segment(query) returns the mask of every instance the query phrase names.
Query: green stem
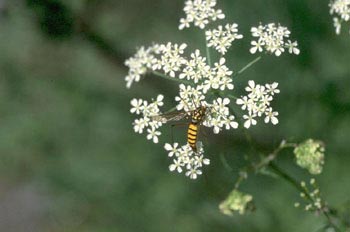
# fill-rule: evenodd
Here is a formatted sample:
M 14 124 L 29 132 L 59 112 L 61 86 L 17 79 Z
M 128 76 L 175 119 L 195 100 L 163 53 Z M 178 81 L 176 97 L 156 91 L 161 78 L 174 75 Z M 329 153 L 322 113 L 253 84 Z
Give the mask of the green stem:
M 224 154 L 225 153 L 221 153 L 220 155 L 220 159 L 225 168 L 230 172 L 232 172 L 233 169 L 232 168 L 229 164 Z
M 232 99 L 237 100 L 239 98 L 233 95 L 229 95 L 231 94 L 228 95 L 226 96 Z
M 212 65 L 211 60 L 210 49 L 207 45 L 206 48 L 206 55 L 209 67 L 210 66 L 211 68 Z
M 268 166 L 280 177 L 285 180 L 299 191 L 305 194 L 306 198 L 313 204 L 315 203 L 314 199 L 310 196 L 309 192 L 304 189 L 297 180 L 285 172 L 274 163 L 270 162 Z M 322 214 L 324 215 L 328 222 L 336 231 L 340 231 L 340 230 L 333 222 L 329 214 L 325 209 L 321 209 Z
M 261 56 L 258 57 L 254 59 L 254 60 L 250 62 L 245 66 L 238 71 L 238 72 L 233 75 L 236 76 L 237 76 L 241 74 L 247 69 L 257 62 L 263 57 Z
M 189 81 L 180 79 L 178 78 L 168 76 L 160 72 L 156 71 L 152 71 L 151 73 L 159 77 L 169 80 L 178 82 L 189 85 L 193 85 L 193 83 Z
M 300 192 L 303 192 L 308 199 L 311 200 L 313 200 L 312 199 L 308 192 L 303 188 L 302 187 L 298 181 L 286 173 L 274 163 L 270 162 L 268 165 L 278 176 L 285 180 L 293 186 Z

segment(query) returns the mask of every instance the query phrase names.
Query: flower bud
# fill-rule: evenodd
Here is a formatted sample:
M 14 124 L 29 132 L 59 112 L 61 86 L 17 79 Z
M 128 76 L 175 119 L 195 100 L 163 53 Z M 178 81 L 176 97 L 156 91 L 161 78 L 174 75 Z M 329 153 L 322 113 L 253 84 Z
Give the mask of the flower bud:
M 236 190 L 233 190 L 228 196 L 219 206 L 220 211 L 224 214 L 228 215 L 232 215 L 236 210 L 239 214 L 243 214 L 246 212 L 245 211 L 254 209 L 253 202 L 252 203 L 253 198 L 251 195 L 240 192 Z
M 307 139 L 304 143 L 299 144 L 294 150 L 294 152 L 296 159 L 296 163 L 301 167 L 306 169 L 312 174 L 317 175 L 315 174 L 320 174 L 322 171 L 323 166 L 324 162 L 324 151 L 325 151 L 323 143 L 319 141 L 315 141 L 311 139 Z

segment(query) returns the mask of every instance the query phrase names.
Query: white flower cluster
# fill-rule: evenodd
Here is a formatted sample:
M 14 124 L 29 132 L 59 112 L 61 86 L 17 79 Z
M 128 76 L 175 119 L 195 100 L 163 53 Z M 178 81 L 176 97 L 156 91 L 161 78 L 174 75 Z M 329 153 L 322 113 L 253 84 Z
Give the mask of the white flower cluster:
M 130 88 L 133 82 L 140 82 L 141 76 L 145 75 L 149 71 L 155 71 L 162 70 L 166 74 L 172 77 L 175 77 L 175 72 L 179 71 L 182 65 L 186 63 L 186 59 L 182 57 L 183 52 L 187 46 L 185 43 L 178 45 L 179 44 L 174 44 L 170 43 L 164 44 L 155 44 L 147 48 L 142 47 L 137 50 L 136 54 L 132 57 L 126 60 L 125 64 L 129 69 L 128 75 L 125 78 L 127 88 Z
M 148 53 L 152 59 L 143 59 L 150 63 L 143 62 L 153 70 L 162 70 L 175 78 L 191 80 L 191 85 L 179 84 L 179 95 L 175 97 L 177 103 L 176 108 L 179 112 L 184 111 L 190 117 L 193 111 L 203 106 L 207 109 L 204 116 L 200 123 L 202 126 L 213 128 L 214 133 L 218 133 L 223 130 L 236 129 L 238 126 L 234 116 L 230 114 L 228 106 L 231 100 L 219 97 L 206 100 L 207 94 L 210 90 L 231 90 L 234 88 L 231 76 L 233 72 L 225 65 L 225 59 L 221 58 L 212 68 L 206 62 L 206 58 L 202 57 L 198 49 L 190 55 L 190 60 L 182 56 L 186 45 L 169 44 L 165 45 L 154 45 L 152 48 L 152 53 Z M 161 115 L 159 107 L 163 105 L 163 95 L 159 95 L 156 100 L 151 103 L 141 99 L 133 99 L 131 102 L 131 112 L 142 116 L 133 122 L 135 133 L 140 133 L 147 132 L 147 139 L 151 140 L 155 143 L 158 143 L 161 133 L 159 129 L 166 120 L 155 120 L 156 116 Z M 174 164 L 169 167 L 172 169 L 178 169 L 185 166 L 187 169 L 186 175 L 194 180 L 201 172 L 200 167 L 204 164 L 209 164 L 209 160 L 203 158 L 204 151 L 203 146 L 195 152 L 187 143 L 179 150 L 176 157 L 182 157 L 174 160 Z M 197 140 L 197 145 L 201 142 Z M 165 147 L 169 148 L 169 144 Z
M 280 92 L 278 88 L 278 83 L 274 82 L 273 84 L 266 84 L 265 86 L 257 84 L 257 86 L 254 81 L 250 80 L 247 87 L 245 89 L 249 94 L 240 98 L 236 100 L 236 104 L 241 105 L 241 109 L 248 111 L 248 114 L 242 116 L 245 120 L 244 127 L 248 128 L 252 125 L 257 125 L 256 117 L 260 117 L 265 116 L 264 122 L 269 124 L 270 120 L 273 125 L 279 124 L 278 123 L 277 115 L 278 117 L 278 112 L 274 111 L 270 105 L 273 99 L 274 95 Z
M 130 112 L 135 114 L 138 115 L 142 115 L 142 117 L 134 120 L 133 124 L 134 130 L 137 133 L 142 134 L 146 128 L 147 134 L 148 132 L 147 137 L 148 140 L 152 140 L 154 143 L 158 143 L 159 139 L 158 138 L 161 134 L 161 133 L 158 129 L 162 126 L 162 122 L 154 120 L 153 120 L 152 116 L 160 114 L 160 110 L 159 107 L 164 105 L 163 101 L 164 97 L 163 95 L 158 95 L 156 100 L 154 100 L 149 104 L 146 100 L 138 99 L 135 98 L 131 100 L 131 104 L 132 108 L 131 107 Z
M 204 105 L 207 109 L 205 117 L 202 124 L 207 127 L 213 127 L 213 133 L 217 134 L 224 129 L 228 130 L 232 128 L 234 129 L 238 128 L 238 123 L 234 119 L 236 118 L 230 114 L 228 106 L 230 104 L 230 100 L 227 98 L 222 99 L 221 97 L 214 99 L 211 104 L 205 100 L 205 95 L 203 91 L 203 87 L 199 85 L 195 88 L 190 86 L 185 86 L 184 84 L 180 84 L 179 96 L 175 96 L 175 100 L 179 102 L 176 108 L 179 110 L 184 110 L 189 113 L 194 110 Z
M 271 23 L 266 25 L 261 25 L 261 24 L 257 27 L 252 27 L 251 32 L 253 37 L 257 37 L 259 39 L 250 42 L 252 46 L 249 51 L 253 54 L 257 52 L 261 52 L 265 51 L 275 55 L 280 56 L 287 48 L 289 53 L 299 55 L 300 51 L 297 46 L 298 46 L 297 41 L 293 42 L 289 40 L 286 43 L 285 38 L 289 38 L 290 32 L 287 28 L 280 25 L 276 25 L 275 23 Z
M 333 15 L 334 15 L 333 20 L 334 25 L 336 32 L 336 34 L 340 34 L 341 30 L 341 25 L 343 22 L 347 22 L 350 21 L 350 0 L 332 0 L 329 5 L 330 9 L 330 14 Z
M 228 130 L 232 128 L 237 130 L 238 126 L 238 123 L 234 120 L 235 118 L 234 116 L 230 114 L 228 106 L 230 104 L 230 100 L 227 98 L 221 99 L 223 98 L 218 98 L 214 100 L 213 100 L 212 104 L 209 105 L 209 111 L 207 114 L 207 116 L 203 122 L 203 125 L 207 127 L 213 127 L 213 131 L 216 135 L 217 134 L 222 130 L 224 129 Z
M 196 118 L 197 125 L 212 128 L 215 135 L 223 130 L 236 129 L 238 124 L 229 108 L 230 99 L 223 97 L 224 91 L 233 90 L 234 86 L 232 77 L 234 73 L 226 65 L 224 56 L 212 64 L 208 61 L 210 53 L 207 54 L 208 58 L 202 56 L 198 49 L 191 53 L 186 53 L 187 44 L 169 43 L 163 44 L 155 44 L 147 48 L 141 47 L 134 56 L 125 61 L 125 65 L 130 69 L 125 79 L 127 88 L 131 87 L 134 82 L 139 82 L 142 76 L 150 72 L 161 77 L 179 82 L 179 92 L 175 99 L 177 112 L 172 112 L 166 115 L 161 113 L 159 107 L 163 106 L 163 95 L 158 95 L 156 99 L 149 102 L 142 99 L 132 99 L 130 112 L 141 116 L 133 122 L 134 132 L 141 134 L 146 132 L 148 140 L 159 143 L 160 127 L 166 122 L 184 119 Z M 256 117 L 264 117 L 265 123 L 278 124 L 278 112 L 273 111 L 270 105 L 274 95 L 279 92 L 277 83 L 256 86 L 254 81 L 249 81 L 249 86 L 245 88 L 248 94 L 240 98 L 235 102 L 248 112 L 242 117 L 245 121 L 244 127 L 248 128 L 257 123 Z M 287 48 L 290 53 L 299 54 L 297 42 L 285 41 L 290 35 L 290 31 L 285 27 L 272 23 L 263 26 L 253 27 L 251 31 L 254 37 L 259 37 L 250 43 L 254 46 L 249 51 L 253 53 L 265 51 L 280 56 Z M 174 159 L 174 163 L 170 165 L 169 170 L 181 172 L 186 169 L 185 175 L 195 180 L 198 175 L 202 174 L 201 167 L 209 164 L 209 160 L 203 157 L 204 149 L 197 135 L 191 140 L 197 143 L 197 147 L 188 144 L 181 146 L 177 143 L 171 145 L 166 143 L 165 148 Z M 186 0 L 184 10 L 186 17 L 180 20 L 180 30 L 193 24 L 203 30 L 209 22 L 226 17 L 220 9 L 215 9 L 217 0 Z M 234 41 L 243 37 L 238 31 L 238 24 L 232 23 L 206 31 L 207 47 L 213 47 L 223 55 L 228 51 Z
M 182 57 L 183 53 L 186 48 L 188 46 L 184 43 L 180 45 L 176 44 L 173 44 L 169 42 L 165 46 L 164 44 L 160 45 L 157 44 L 153 46 L 155 48 L 154 51 L 156 54 L 160 56 L 159 58 L 153 57 L 152 61 L 152 70 L 156 71 L 157 70 L 163 70 L 165 74 L 169 74 L 169 76 L 174 77 L 175 77 L 175 72 L 178 72 L 183 64 L 186 62 L 186 59 Z
M 129 69 L 128 75 L 125 78 L 125 79 L 127 83 L 127 88 L 130 88 L 133 82 L 137 82 L 140 81 L 141 76 L 146 74 L 148 70 L 152 67 L 152 61 L 154 57 L 153 53 L 154 51 L 154 47 L 150 47 L 145 49 L 144 47 L 141 47 L 135 54 L 134 56 L 130 58 L 125 61 L 125 64 Z
M 166 143 L 164 147 L 168 152 L 168 156 L 173 158 L 173 163 L 169 167 L 169 171 L 176 171 L 181 174 L 185 168 L 186 170 L 185 175 L 192 179 L 196 179 L 198 175 L 202 174 L 201 168 L 205 165 L 209 165 L 211 160 L 204 158 L 203 153 L 204 151 L 201 143 L 198 143 L 198 151 L 194 152 L 191 147 L 187 144 L 180 147 L 178 143 L 174 143 L 173 145 Z
M 207 45 L 209 47 L 213 47 L 219 52 L 224 55 L 227 51 L 227 49 L 231 47 L 233 41 L 237 39 L 242 39 L 244 35 L 238 34 L 238 25 L 234 23 L 235 24 L 226 24 L 224 28 L 222 25 L 219 25 L 217 29 L 210 30 L 206 31 L 206 35 Z
M 222 11 L 222 10 L 213 8 L 216 6 L 216 0 L 187 0 L 185 3 L 184 11 L 186 15 L 186 18 L 181 18 L 180 21 L 179 30 L 190 27 L 190 23 L 195 23 L 193 24 L 201 29 L 204 29 L 207 24 L 211 21 L 216 21 L 217 19 L 221 19 L 225 18 L 225 16 Z

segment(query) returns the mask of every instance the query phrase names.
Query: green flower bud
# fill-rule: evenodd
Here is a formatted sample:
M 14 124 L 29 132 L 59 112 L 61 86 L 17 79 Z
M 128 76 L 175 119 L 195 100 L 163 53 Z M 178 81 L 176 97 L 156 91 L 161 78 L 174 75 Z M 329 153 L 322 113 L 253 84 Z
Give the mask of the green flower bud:
M 321 173 L 324 162 L 324 151 L 325 151 L 323 143 L 319 141 L 315 141 L 311 139 L 307 139 L 304 143 L 299 144 L 294 150 L 294 153 L 296 157 L 296 163 L 301 167 L 307 169 L 310 173 L 315 175 Z
M 219 206 L 220 211 L 224 214 L 228 215 L 232 215 L 236 210 L 239 214 L 244 214 L 246 210 L 251 210 L 255 207 L 253 207 L 253 201 L 252 203 L 253 198 L 250 194 L 245 194 L 236 190 L 233 190 L 228 196 Z

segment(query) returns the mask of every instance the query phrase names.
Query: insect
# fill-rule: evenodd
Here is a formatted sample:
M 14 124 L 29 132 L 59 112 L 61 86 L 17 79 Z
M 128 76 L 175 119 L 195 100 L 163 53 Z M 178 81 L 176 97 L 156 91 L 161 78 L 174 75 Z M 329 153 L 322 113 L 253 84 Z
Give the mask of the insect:
M 207 112 L 208 107 L 207 107 L 203 105 L 193 110 L 188 112 L 184 111 L 172 112 L 154 116 L 153 115 L 152 119 L 164 123 L 172 121 L 178 121 L 185 118 L 190 119 L 190 121 L 188 125 L 187 134 L 187 142 L 194 152 L 197 152 L 197 145 L 196 147 L 198 136 L 198 132 L 201 124 L 204 120 Z

